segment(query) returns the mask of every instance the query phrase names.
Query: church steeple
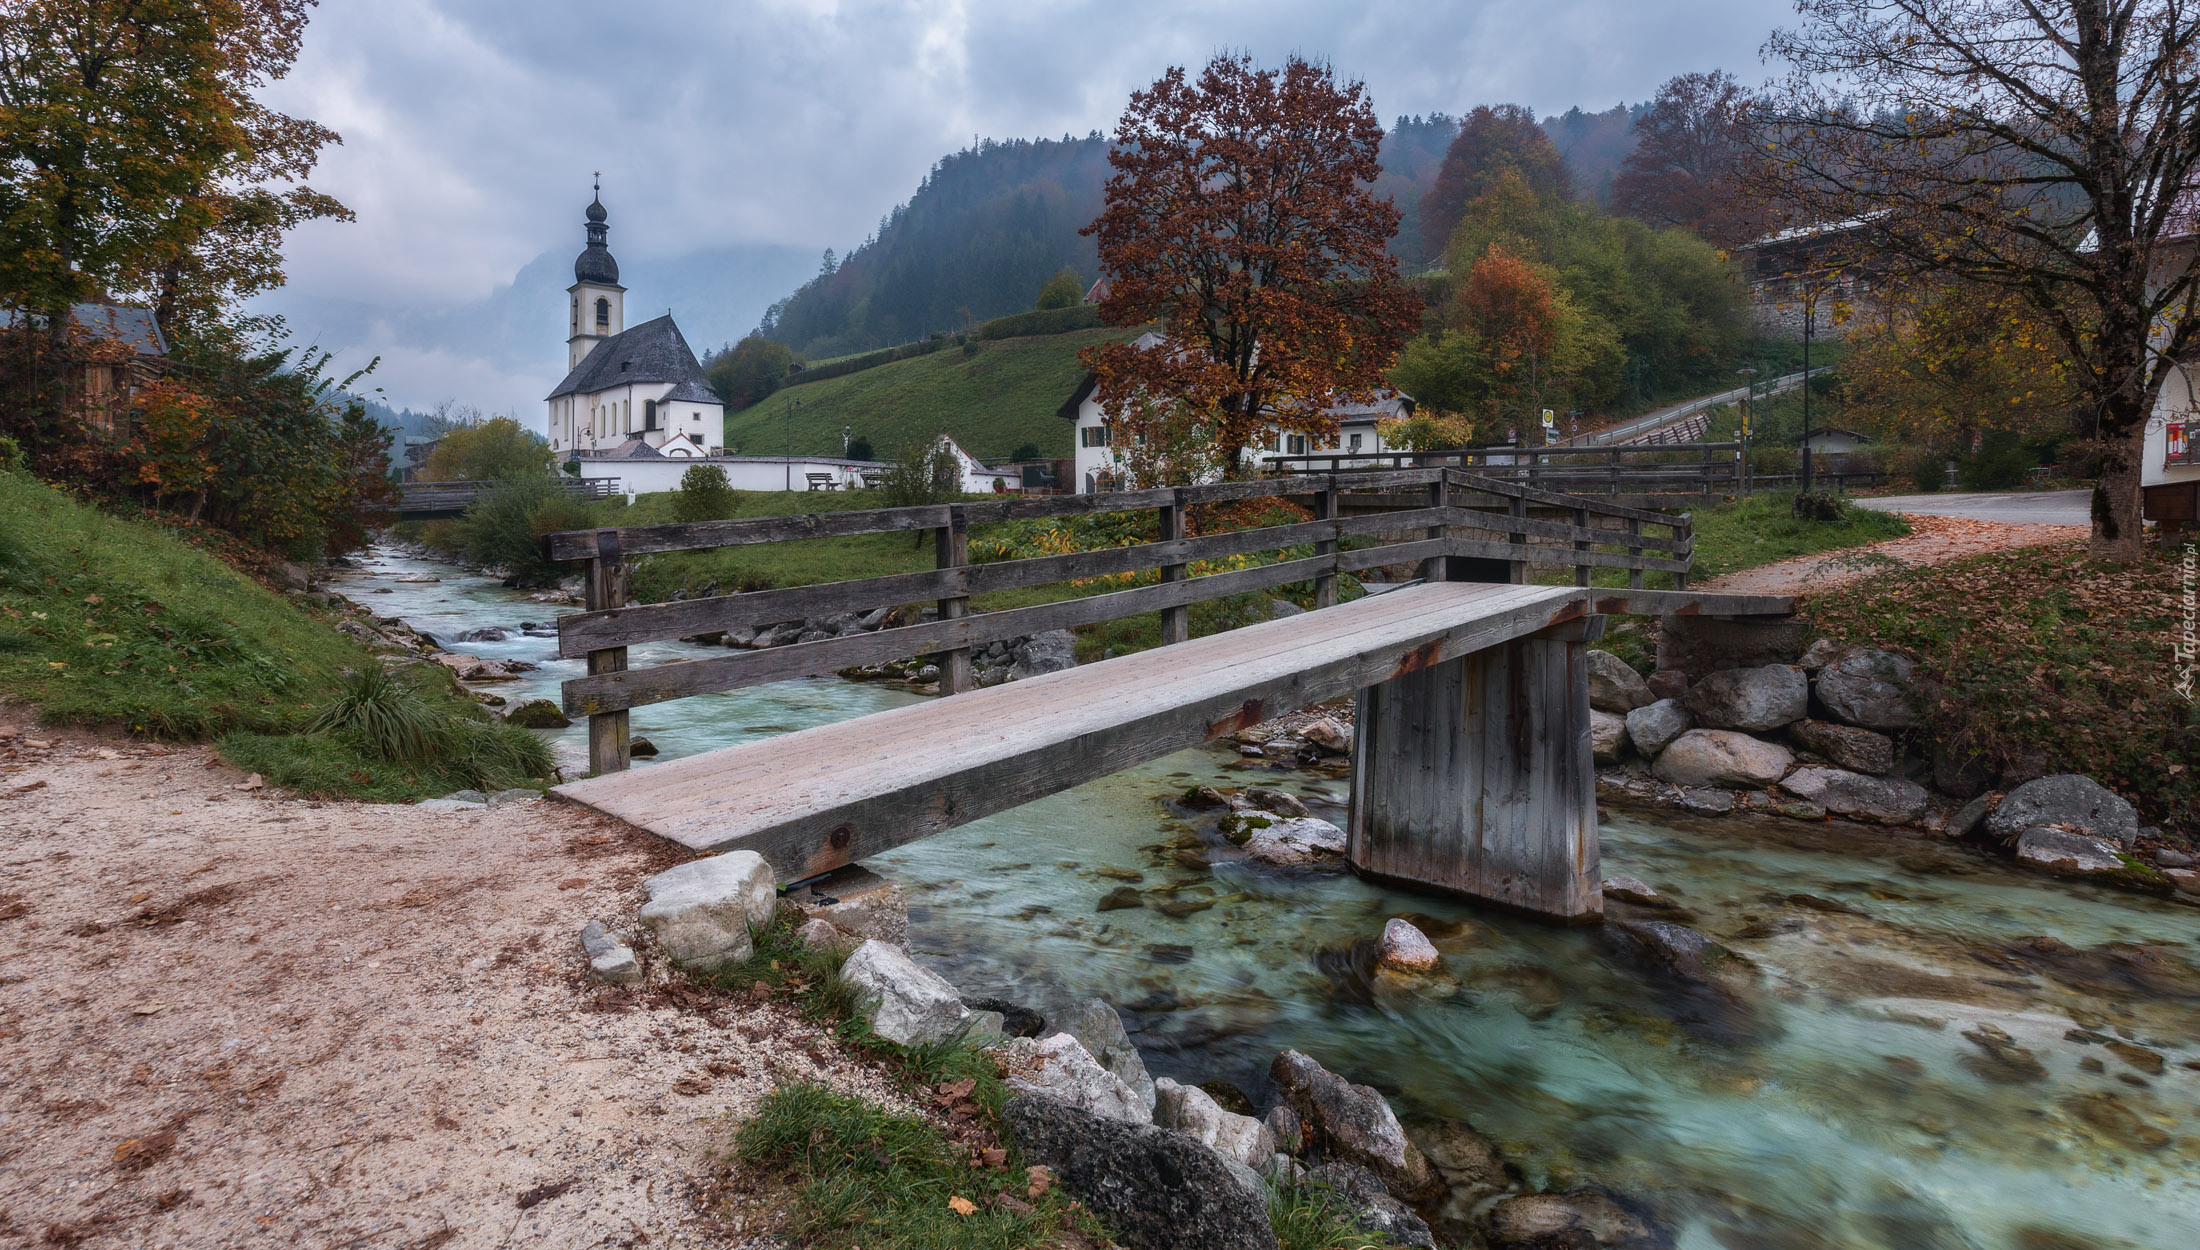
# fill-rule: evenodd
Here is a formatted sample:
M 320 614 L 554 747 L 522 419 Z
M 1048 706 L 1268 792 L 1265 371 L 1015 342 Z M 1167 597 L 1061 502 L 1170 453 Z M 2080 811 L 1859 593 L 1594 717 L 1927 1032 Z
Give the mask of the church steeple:
M 585 212 L 586 245 L 574 262 L 575 284 L 569 288 L 569 369 L 579 364 L 597 342 L 623 331 L 623 287 L 619 285 L 619 269 L 608 248 L 607 212 L 600 199 L 600 173 L 593 189 L 596 195 Z

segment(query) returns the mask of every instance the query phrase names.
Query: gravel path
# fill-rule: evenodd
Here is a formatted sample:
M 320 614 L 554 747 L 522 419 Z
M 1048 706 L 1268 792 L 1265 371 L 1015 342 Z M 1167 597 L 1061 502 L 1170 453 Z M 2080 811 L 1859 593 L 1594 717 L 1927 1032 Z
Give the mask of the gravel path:
M 1933 565 L 1972 555 L 2088 539 L 2089 525 L 2015 524 L 1936 515 L 1904 513 L 1914 533 L 1861 547 L 1795 558 L 1732 573 L 1694 585 L 1700 590 L 1755 594 L 1805 596 L 1837 589 L 1900 566 Z
M 203 751 L 25 729 L 10 738 L 0 710 L 0 1225 L 0 1245 L 172 1247 L 289 1246 L 335 1247 L 741 1245 L 745 1239 L 697 1197 L 728 1126 L 780 1080 L 810 1078 L 899 1104 L 885 1084 L 779 1007 L 672 986 L 606 987 L 587 981 L 574 934 L 589 918 L 631 918 L 642 877 L 673 861 L 664 845 L 572 807 L 536 801 L 473 814 L 431 815 L 402 806 L 307 802 L 238 788 L 245 779 Z

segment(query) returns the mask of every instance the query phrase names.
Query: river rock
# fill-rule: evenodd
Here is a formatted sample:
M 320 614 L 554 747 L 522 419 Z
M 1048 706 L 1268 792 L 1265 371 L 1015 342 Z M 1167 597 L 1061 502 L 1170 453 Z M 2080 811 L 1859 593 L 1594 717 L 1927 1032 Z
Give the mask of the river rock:
M 510 724 L 529 729 L 552 729 L 569 727 L 573 723 L 563 712 L 559 704 L 548 699 L 534 699 L 517 703 L 504 714 L 504 719 Z
M 1916 711 L 1911 701 L 1916 682 L 1914 661 L 1885 650 L 1866 649 L 1850 651 L 1821 671 L 1817 683 L 1818 700 L 1834 718 L 1849 724 L 1874 729 L 1906 728 L 1916 724 Z
M 1163 1077 L 1154 1082 L 1156 1094 L 1152 1122 L 1162 1127 L 1186 1133 L 1224 1157 L 1256 1169 L 1268 1163 L 1276 1151 L 1275 1139 L 1267 1126 L 1257 1119 L 1223 1110 L 1209 1094 L 1195 1086 L 1186 1086 Z
M 1339 867 L 1346 849 L 1345 833 L 1335 825 L 1317 818 L 1272 818 L 1264 826 L 1254 829 L 1243 845 L 1248 858 L 1273 865 L 1287 867 Z
M 1592 708 L 1590 715 L 1590 737 L 1593 761 L 1598 764 L 1616 764 L 1628 743 L 1627 720 L 1622 716 Z
M 796 930 L 796 939 L 806 947 L 821 951 L 830 951 L 845 954 L 851 953 L 860 946 L 864 939 L 842 930 L 827 920 L 813 918 L 803 922 Z
M 1740 788 L 1760 788 L 1780 780 L 1794 760 L 1788 748 L 1734 731 L 1718 729 L 1691 729 L 1678 736 L 1660 753 L 1651 769 L 1656 776 L 1680 787 L 1716 785 Z
M 1746 967 L 1738 957 L 1704 933 L 1681 924 L 1657 920 L 1618 920 L 1606 922 L 1606 931 L 1618 937 L 1623 946 L 1631 943 L 1652 962 L 1684 981 L 1708 986 L 1722 984 L 1742 974 Z
M 653 758 L 660 753 L 659 748 L 648 738 L 636 735 L 630 738 L 629 753 L 631 758 Z
M 1892 825 L 1906 825 L 1914 822 L 1925 813 L 1931 796 L 1923 787 L 1898 777 L 1874 777 L 1829 767 L 1811 766 L 1798 769 L 1779 782 L 1780 788 L 1797 797 L 1818 804 L 1833 813 Z
M 612 983 L 631 983 L 642 979 L 642 970 L 634 951 L 626 944 L 618 940 L 601 921 L 592 921 L 581 930 L 579 937 L 584 954 L 590 961 L 592 975 L 601 980 Z
M 1147 1124 L 1153 1119 L 1153 1098 L 1134 1089 L 1066 1031 L 1041 1038 L 1011 1037 L 993 1051 L 1005 1069 L 1007 1083 L 1012 1091 L 1042 1096 L 1120 1123 Z
M 1066 628 L 1035 634 L 1013 648 L 1010 678 L 1018 680 L 1077 667 L 1074 636 Z
M 1425 1250 L 1435 1250 L 1436 1244 L 1431 1228 L 1410 1208 L 1390 1194 L 1383 1181 L 1367 1169 L 1341 1161 L 1332 1161 L 1306 1171 L 1303 1182 L 1325 1187 L 1334 1198 L 1341 1200 L 1358 1228 L 1381 1237 L 1395 1245 Z
M 2045 777 L 2025 783 L 2007 794 L 1984 821 L 1989 834 L 2007 841 L 2036 826 L 2058 826 L 2115 843 L 2120 848 L 2129 848 L 2138 835 L 2137 813 L 2130 803 L 2087 776 L 2073 774 Z
M 1149 1118 L 1155 1101 L 1155 1084 L 1127 1033 L 1117 1009 L 1098 997 L 1087 1000 L 1069 1013 L 1060 1023 L 1062 1030 L 1074 1038 L 1094 1059 L 1124 1082 L 1135 1094 Z
M 916 1047 L 947 1038 L 963 1027 L 970 1014 L 953 986 L 935 973 L 914 963 L 900 946 L 874 939 L 864 941 L 842 966 L 841 977 L 867 1000 L 863 1013 L 877 1035 L 901 1046 Z
M 1503 1200 L 1492 1207 L 1488 1219 L 1488 1238 L 1493 1250 L 1650 1250 L 1665 1243 L 1647 1222 L 1606 1195 L 1591 1190 L 1561 1194 L 1529 1194 Z
M 2155 864 L 2162 869 L 2189 869 L 2200 865 L 2200 860 L 2190 853 L 2169 849 L 2155 851 L 2153 858 Z
M 503 642 L 509 640 L 509 635 L 503 628 L 491 626 L 462 632 L 457 635 L 456 641 L 465 642 Z
M 1407 1129 L 1408 1138 L 1423 1152 L 1453 1194 L 1478 1198 L 1507 1189 L 1512 1182 L 1503 1160 L 1489 1140 L 1463 1122 L 1452 1119 L 1413 1125 Z
M 1677 801 L 1682 810 L 1698 815 L 1724 815 L 1735 811 L 1739 805 L 1735 795 L 1730 791 L 1708 787 L 1684 787 L 1678 792 Z
M 2036 826 L 2025 831 L 2017 838 L 2016 855 L 2019 862 L 2043 870 L 2065 875 L 2094 875 L 2123 870 L 2126 866 L 2115 844 L 2107 840 L 2048 826 Z
M 1837 661 L 1846 648 L 1830 639 L 1820 638 L 1811 643 L 1796 660 L 1797 666 L 1814 673 Z
M 1286 1156 L 1296 1156 L 1306 1148 L 1307 1144 L 1304 1123 L 1288 1103 L 1277 1103 L 1262 1120 L 1269 1130 L 1279 1153 Z
M 1624 661 L 1607 651 L 1592 649 L 1587 652 L 1587 665 L 1590 703 L 1592 708 L 1622 716 L 1635 709 L 1653 702 L 1655 698 L 1641 676 Z
M 1320 717 L 1301 727 L 1298 734 L 1326 754 L 1337 756 L 1350 755 L 1352 748 L 1352 734 L 1333 718 Z
M 653 876 L 642 884 L 647 901 L 638 913 L 641 922 L 676 966 L 709 973 L 745 961 L 754 950 L 750 930 L 768 923 L 776 907 L 776 886 L 770 867 L 753 851 L 735 851 L 683 864 Z
M 1434 1196 L 1440 1184 L 1428 1160 L 1408 1138 L 1387 1101 L 1373 1088 L 1348 1082 L 1297 1050 L 1285 1050 L 1272 1062 L 1270 1074 L 1282 1096 L 1333 1158 L 1367 1167 L 1382 1178 L 1393 1194 L 1414 1203 Z
M 1303 801 L 1289 793 L 1269 787 L 1247 787 L 1241 794 L 1242 800 L 1252 808 L 1278 816 L 1291 817 L 1305 817 L 1310 814 Z
M 1809 683 L 1800 667 L 1775 663 L 1755 668 L 1732 669 L 1711 673 L 1691 686 L 1683 702 L 1698 724 L 1709 728 L 1757 731 L 1774 730 L 1808 715 Z
M 1441 967 L 1441 957 L 1427 936 L 1410 922 L 1401 918 L 1392 918 L 1387 921 L 1381 937 L 1378 959 L 1381 967 L 1402 973 L 1417 974 L 1432 972 Z
M 1860 773 L 1883 775 L 1895 771 L 1896 755 L 1893 739 L 1871 730 L 1830 721 L 1805 718 L 1788 726 L 1788 733 L 1802 747 L 1824 757 L 1838 767 Z
M 1268 1219 L 1266 1199 L 1257 1182 L 1249 1190 L 1226 1160 L 1186 1135 L 1151 1124 L 1119 1122 L 1049 1098 L 1025 1094 L 1010 1099 L 1001 1110 L 1005 1129 L 1027 1162 L 1047 1166 L 1060 1183 L 1100 1217 L 1120 1243 L 1135 1250 L 1179 1250 L 1185 1246 L 1209 1250 L 1277 1250 L 1278 1243 Z
M 1645 685 L 1655 699 L 1682 699 L 1685 695 L 1690 681 L 1683 670 L 1661 667 L 1645 677 Z
M 1653 759 L 1674 740 L 1693 726 L 1693 720 L 1683 703 L 1678 698 L 1663 698 L 1626 713 L 1625 726 L 1630 740 L 1637 751 L 1647 759 Z
M 907 947 L 909 924 L 905 893 L 900 886 L 858 865 L 849 865 L 808 881 L 804 885 L 787 893 L 786 899 L 807 918 L 823 919 L 846 933 Z
M 2200 870 L 2173 868 L 2161 869 L 2161 875 L 2168 880 L 2177 891 L 2185 894 L 2200 895 Z
M 1632 876 L 1605 877 L 1601 883 L 1601 891 L 1604 897 L 1647 907 L 1665 908 L 1673 906 L 1670 902 L 1641 880 Z

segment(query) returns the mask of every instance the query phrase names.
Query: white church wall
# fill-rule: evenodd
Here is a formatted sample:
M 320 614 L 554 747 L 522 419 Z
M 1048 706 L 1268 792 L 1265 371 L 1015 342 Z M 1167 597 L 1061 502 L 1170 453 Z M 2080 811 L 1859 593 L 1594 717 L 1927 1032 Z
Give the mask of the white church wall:
M 863 469 L 879 470 L 886 466 L 819 457 L 737 457 L 720 456 L 697 459 L 629 460 L 580 460 L 581 477 L 590 480 L 612 478 L 620 481 L 620 490 L 640 494 L 677 490 L 687 468 L 699 463 L 720 466 L 733 489 L 751 491 L 783 491 L 791 487 L 795 492 L 808 490 L 807 473 L 828 473 L 841 489 L 860 489 Z

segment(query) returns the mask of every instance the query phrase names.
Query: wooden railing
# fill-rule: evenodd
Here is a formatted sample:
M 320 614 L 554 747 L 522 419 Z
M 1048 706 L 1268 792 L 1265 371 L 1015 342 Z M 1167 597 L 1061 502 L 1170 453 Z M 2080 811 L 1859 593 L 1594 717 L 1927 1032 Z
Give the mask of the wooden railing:
M 1740 444 L 1731 441 L 1664 445 L 1503 447 L 1432 451 L 1332 452 L 1270 458 L 1264 470 L 1281 475 L 1440 466 L 1465 469 L 1481 475 L 1570 493 L 1639 494 L 1710 494 L 1742 490 Z
M 1692 548 L 1691 520 L 1439 466 L 1282 477 L 1203 486 L 552 533 L 542 541 L 551 561 L 587 561 L 586 610 L 559 618 L 559 655 L 588 660 L 588 675 L 563 684 L 564 708 L 589 718 L 591 768 L 600 773 L 628 765 L 628 709 L 677 698 L 838 671 L 918 655 L 938 655 L 943 694 L 971 689 L 970 649 L 988 643 L 1159 611 L 1163 644 L 1187 640 L 1191 603 L 1312 580 L 1316 608 L 1336 604 L 1338 576 L 1387 565 L 1418 563 L 1423 578 L 1525 582 L 1530 565 L 1569 566 L 1582 587 L 1597 568 L 1627 569 L 1630 588 L 1643 589 L 1646 573 L 1667 573 L 1675 589 L 1685 588 Z M 935 569 L 630 607 L 624 600 L 627 562 L 646 554 L 925 529 L 935 532 Z M 922 602 L 937 603 L 936 620 L 630 671 L 626 651 L 634 644 Z M 972 525 L 1144 510 L 1158 513 L 1158 542 L 972 565 L 967 548 Z M 1186 509 L 1197 505 L 1286 496 L 1305 499 L 1316 520 L 1188 537 Z M 967 606 L 974 595 L 1157 570 L 1153 584 L 973 616 Z M 1193 577 L 1193 563 L 1310 545 L 1313 555 Z M 1425 505 L 1343 516 L 1344 494 L 1425 492 Z
M 457 514 L 500 487 L 500 483 L 477 481 L 403 483 L 399 487 L 399 502 L 394 510 L 398 515 Z M 558 485 L 567 493 L 580 499 L 603 499 L 618 493 L 618 478 L 561 478 Z

